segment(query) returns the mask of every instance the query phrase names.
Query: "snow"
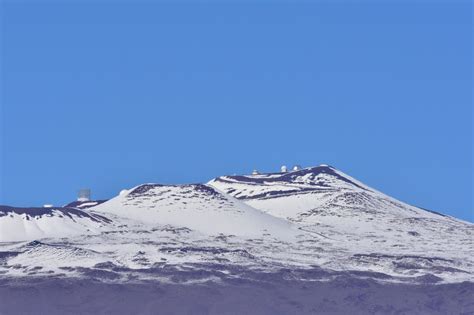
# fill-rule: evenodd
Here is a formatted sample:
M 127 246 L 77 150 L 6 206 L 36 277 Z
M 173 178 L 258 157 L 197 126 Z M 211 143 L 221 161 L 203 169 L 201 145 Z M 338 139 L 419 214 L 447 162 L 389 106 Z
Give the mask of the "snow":
M 292 222 L 307 232 L 311 232 L 323 238 L 328 242 L 327 246 L 346 253 L 341 257 L 328 262 L 326 266 L 334 268 L 356 268 L 361 262 L 348 259 L 348 257 L 365 253 L 382 257 L 379 263 L 371 262 L 371 270 L 389 274 L 404 273 L 399 267 L 397 272 L 392 262 L 383 255 L 394 255 L 399 258 L 408 255 L 417 255 L 422 262 L 424 257 L 441 257 L 455 261 L 454 265 L 462 265 L 470 271 L 473 267 L 474 241 L 473 243 L 474 228 L 473 224 L 411 206 L 388 196 L 327 165 L 320 166 L 278 175 L 280 176 L 260 174 L 258 179 L 242 176 L 225 176 L 212 180 L 208 184 L 244 202 L 252 207 Z M 453 273 L 446 275 L 451 279 L 463 278 L 463 275 Z
M 5 242 L 31 240 L 49 237 L 65 237 L 90 233 L 98 233 L 107 222 L 105 218 L 84 213 L 79 210 L 64 208 L 22 208 L 0 207 L 0 242 Z
M 295 232 L 290 222 L 276 218 L 253 208 L 229 196 L 224 195 L 213 188 L 201 184 L 193 185 L 172 185 L 145 184 L 137 187 L 126 195 L 120 195 L 94 208 L 96 212 L 111 213 L 150 224 L 167 224 L 185 227 L 207 234 L 228 234 L 252 237 L 270 234 L 277 237 L 286 238 L 294 236 Z
M 98 204 L 99 203 L 94 201 L 92 202 L 85 202 L 77 206 L 77 208 L 86 208 L 94 206 Z
M 176 281 L 174 274 L 167 274 L 165 266 L 174 270 L 203 272 L 203 278 L 183 280 L 183 283 L 198 283 L 202 281 L 218 281 L 214 273 L 219 270 L 228 277 L 240 277 L 232 272 L 236 267 L 261 273 L 277 273 L 281 270 L 305 270 L 322 274 L 316 281 L 330 281 L 335 273 L 399 283 L 415 283 L 428 279 L 448 283 L 456 283 L 474 280 L 474 225 L 454 218 L 417 208 L 394 199 L 329 166 L 321 165 L 285 173 L 224 176 L 214 179 L 207 184 L 175 185 L 143 184 L 128 190 L 107 201 L 80 203 L 75 202 L 63 208 L 17 208 L 0 206 L 0 277 L 19 277 L 61 275 L 65 277 L 85 277 L 91 274 L 102 274 L 113 277 L 113 281 L 148 280 L 170 283 Z M 29 240 L 40 240 L 40 242 L 24 243 Z

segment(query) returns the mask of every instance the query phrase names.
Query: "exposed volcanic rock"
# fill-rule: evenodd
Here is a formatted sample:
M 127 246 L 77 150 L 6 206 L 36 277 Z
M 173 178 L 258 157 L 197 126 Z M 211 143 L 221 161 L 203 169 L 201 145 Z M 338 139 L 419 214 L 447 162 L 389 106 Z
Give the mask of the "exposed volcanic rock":
M 107 201 L 107 199 L 103 200 L 97 200 L 79 201 L 74 201 L 66 205 L 65 207 L 76 208 L 83 209 L 87 209 L 98 205 Z

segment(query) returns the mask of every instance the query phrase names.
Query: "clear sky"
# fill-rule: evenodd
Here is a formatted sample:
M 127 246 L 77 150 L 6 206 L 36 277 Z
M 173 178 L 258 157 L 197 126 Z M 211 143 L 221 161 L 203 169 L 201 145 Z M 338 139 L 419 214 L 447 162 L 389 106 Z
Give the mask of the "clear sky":
M 46 203 L 63 204 L 74 199 L 79 188 L 90 187 L 95 198 L 110 198 L 122 189 L 146 182 L 173 183 L 204 182 L 222 174 L 247 173 L 254 168 L 264 171 L 276 171 L 281 164 L 311 166 L 326 162 L 373 187 L 406 202 L 473 221 L 473 185 L 472 6 L 471 1 L 373 1 L 319 1 L 300 3 L 261 1 L 179 2 L 151 1 L 21 1 L 2 0 L 1 5 L 1 177 L 0 204 L 26 206 Z

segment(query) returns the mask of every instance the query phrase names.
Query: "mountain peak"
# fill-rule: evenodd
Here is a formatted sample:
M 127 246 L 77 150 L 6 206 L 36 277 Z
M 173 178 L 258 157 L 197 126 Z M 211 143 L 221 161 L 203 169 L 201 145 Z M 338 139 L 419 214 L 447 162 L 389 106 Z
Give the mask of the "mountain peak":
M 212 186 L 203 184 L 165 185 L 159 184 L 144 184 L 131 189 L 127 194 L 118 196 L 93 208 L 94 211 L 109 213 L 153 225 L 159 224 L 164 225 L 183 226 L 205 234 L 211 234 L 228 233 L 233 235 L 262 236 L 268 231 L 272 231 L 276 234 L 285 237 L 293 235 L 293 230 L 288 230 L 288 222 L 271 216 L 253 208 L 231 197 L 220 192 Z
M 303 191 L 314 189 L 332 189 L 351 188 L 356 189 L 369 190 L 368 187 L 340 171 L 333 167 L 326 164 L 299 169 L 287 172 L 269 173 L 263 173 L 248 175 L 240 175 L 222 176 L 210 181 L 210 185 L 227 192 L 224 186 L 229 185 L 240 184 L 272 187 L 273 194 L 278 193 L 274 188 L 280 186 L 286 186 L 291 185 L 293 193 L 296 189 Z M 287 189 L 283 189 L 282 192 L 286 192 Z

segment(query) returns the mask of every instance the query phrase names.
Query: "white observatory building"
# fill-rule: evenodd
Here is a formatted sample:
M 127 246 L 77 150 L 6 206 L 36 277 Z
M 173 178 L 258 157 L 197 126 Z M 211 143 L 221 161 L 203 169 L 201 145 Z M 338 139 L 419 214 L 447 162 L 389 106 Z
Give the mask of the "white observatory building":
M 283 173 L 284 173 L 288 172 L 288 169 L 286 165 L 282 165 L 280 169 L 280 172 Z
M 252 175 L 258 175 L 261 173 L 257 172 L 259 171 L 255 169 L 252 171 Z
M 89 189 L 80 189 L 78 193 L 77 201 L 81 202 L 90 201 L 91 199 L 91 190 Z
M 127 189 L 124 189 L 120 191 L 119 196 L 123 196 L 127 195 L 128 191 Z
M 300 165 L 294 165 L 292 169 L 292 171 L 298 171 L 302 169 Z

